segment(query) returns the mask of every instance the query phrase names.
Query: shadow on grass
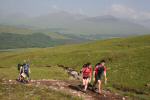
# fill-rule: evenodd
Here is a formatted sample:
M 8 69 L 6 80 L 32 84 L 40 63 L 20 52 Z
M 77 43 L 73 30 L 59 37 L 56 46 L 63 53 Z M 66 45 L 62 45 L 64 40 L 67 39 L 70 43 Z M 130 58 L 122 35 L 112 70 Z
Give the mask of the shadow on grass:
M 141 90 L 127 87 L 122 85 L 117 84 L 113 84 L 113 87 L 117 89 L 118 90 L 120 90 L 126 92 L 132 92 L 138 94 L 143 94 L 147 95 L 147 93 Z

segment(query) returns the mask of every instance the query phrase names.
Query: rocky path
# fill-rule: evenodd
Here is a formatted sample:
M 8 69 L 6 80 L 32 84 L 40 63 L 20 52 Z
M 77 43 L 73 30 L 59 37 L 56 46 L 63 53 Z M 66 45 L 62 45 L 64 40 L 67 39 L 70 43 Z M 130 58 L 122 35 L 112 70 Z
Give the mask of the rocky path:
M 61 91 L 72 95 L 74 96 L 78 96 L 83 98 L 85 100 L 125 100 L 127 99 L 117 94 L 112 93 L 109 91 L 103 90 L 103 95 L 100 95 L 94 92 L 89 89 L 88 88 L 87 93 L 82 92 L 81 90 L 80 83 L 81 85 L 80 81 L 74 80 L 67 81 L 53 80 L 48 80 L 45 79 L 41 80 L 30 80 L 32 81 L 27 84 L 24 85 L 28 85 L 30 86 L 32 85 L 38 87 L 43 87 L 52 89 L 57 91 Z M 15 80 L 11 80 L 3 82 L 3 84 L 18 84 L 20 83 Z

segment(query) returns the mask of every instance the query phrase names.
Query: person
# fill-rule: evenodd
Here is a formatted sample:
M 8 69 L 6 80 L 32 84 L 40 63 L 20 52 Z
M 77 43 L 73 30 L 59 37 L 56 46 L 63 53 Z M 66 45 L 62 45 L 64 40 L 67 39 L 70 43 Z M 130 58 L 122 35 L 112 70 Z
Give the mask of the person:
M 23 68 L 23 72 L 26 74 L 28 82 L 29 82 L 30 78 L 29 73 L 30 75 L 30 65 L 25 61 L 24 60 Z
M 90 71 L 89 82 L 90 83 L 91 83 L 92 77 L 92 67 L 91 63 L 87 63 L 87 65 Z
M 82 70 L 82 76 L 83 80 L 82 78 L 83 82 L 84 92 L 86 92 L 88 86 L 90 75 L 91 72 L 90 71 L 89 64 L 84 64 Z
M 105 85 L 107 82 L 106 71 L 105 60 L 101 60 L 100 63 L 96 64 L 94 72 L 95 77 L 95 81 L 93 85 L 93 90 L 95 89 L 95 85 L 97 84 L 98 81 L 98 86 L 99 94 L 102 94 L 102 77 L 104 74 L 105 81 Z
M 18 64 L 18 70 L 19 72 L 18 81 L 21 81 L 22 80 L 22 76 L 21 75 L 23 72 L 23 66 L 20 64 Z

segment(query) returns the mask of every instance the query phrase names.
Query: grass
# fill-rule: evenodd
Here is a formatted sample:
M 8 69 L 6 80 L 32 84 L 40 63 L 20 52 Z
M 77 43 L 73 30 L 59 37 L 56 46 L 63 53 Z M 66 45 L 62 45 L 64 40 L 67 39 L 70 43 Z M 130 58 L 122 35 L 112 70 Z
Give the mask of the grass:
M 22 85 L 22 84 L 17 85 L 13 84 L 14 85 L 10 84 L 0 84 L 0 99 L 3 100 L 19 100 L 17 99 L 22 100 L 81 100 L 81 98 L 75 97 L 68 94 L 67 93 L 63 93 L 62 91 L 60 92 L 52 90 L 48 88 L 42 87 L 42 88 L 31 86 Z
M 150 88 L 149 87 L 145 87 L 145 84 L 150 83 L 150 79 L 149 75 L 150 71 L 150 61 L 149 63 L 150 55 L 150 35 L 144 35 L 146 36 L 141 36 L 125 38 L 112 39 L 92 42 L 88 43 L 74 45 L 70 45 L 60 46 L 54 48 L 32 49 L 25 49 L 10 51 L 1 51 L 0 54 L 0 61 L 1 61 L 0 65 L 0 69 L 3 73 L 2 72 L 1 76 L 3 75 L 7 77 L 10 77 L 10 75 L 6 75 L 7 71 L 12 69 L 15 70 L 16 66 L 17 63 L 21 62 L 25 59 L 29 60 L 31 64 L 32 72 L 33 70 L 32 77 L 36 79 L 41 78 L 51 78 L 58 77 L 55 79 L 66 79 L 67 75 L 64 75 L 62 71 L 62 73 L 64 76 L 63 78 L 57 74 L 53 74 L 53 68 L 51 72 L 48 71 L 49 68 L 43 67 L 48 65 L 53 66 L 60 64 L 64 65 L 68 67 L 72 67 L 79 71 L 84 63 L 88 62 L 92 62 L 94 68 L 94 65 L 102 59 L 104 59 L 107 61 L 108 71 L 108 76 L 109 82 L 107 86 L 109 86 L 117 89 L 117 88 L 123 91 L 125 90 L 130 93 L 135 93 L 135 91 L 140 91 L 146 100 L 149 96 L 150 92 Z M 13 78 L 14 76 L 15 78 L 15 72 L 10 72 Z M 140 94 L 136 94 L 137 96 L 142 95 Z M 50 73 L 52 74 L 47 74 Z
M 65 41 L 70 41 L 66 39 L 56 39 L 56 38 L 58 35 L 54 38 L 47 35 L 48 34 L 40 33 L 27 34 L 23 34 L 7 33 L 0 33 L 0 49 L 8 49 L 23 48 L 28 48 L 32 47 L 31 48 L 37 47 L 41 48 L 39 47 L 52 47 L 58 45 L 60 45 L 65 43 Z M 55 34 L 54 32 L 53 34 Z
M 64 80 L 68 80 L 69 78 L 68 74 L 62 69 L 58 67 L 49 67 L 43 66 L 45 67 L 31 67 L 31 79 L 49 79 Z M 0 68 L 0 72 L 1 72 L 0 78 L 7 79 L 7 80 L 16 79 L 19 73 L 17 69 L 17 67 L 13 66 L 15 67 L 12 67 Z

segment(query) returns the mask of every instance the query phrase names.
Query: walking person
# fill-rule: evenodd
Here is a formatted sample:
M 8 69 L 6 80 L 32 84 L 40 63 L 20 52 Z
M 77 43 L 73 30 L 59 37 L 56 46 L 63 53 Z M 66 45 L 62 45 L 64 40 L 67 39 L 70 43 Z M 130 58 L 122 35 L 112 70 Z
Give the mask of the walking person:
M 23 66 L 24 73 L 25 73 L 27 77 L 27 80 L 29 83 L 30 79 L 30 75 L 28 74 L 32 73 L 30 71 L 30 66 L 26 61 L 25 59 Z
M 23 66 L 20 64 L 18 64 L 18 70 L 19 72 L 18 81 L 21 81 L 22 79 L 21 75 L 23 72 Z
M 82 78 L 83 82 L 84 92 L 86 92 L 88 86 L 90 75 L 91 72 L 90 71 L 89 64 L 84 64 L 82 70 L 82 76 L 83 80 Z
M 95 81 L 93 85 L 93 89 L 95 89 L 95 85 L 97 84 L 98 81 L 98 86 L 99 94 L 102 94 L 102 76 L 104 76 L 105 80 L 105 85 L 107 83 L 107 79 L 106 72 L 105 60 L 103 60 L 95 66 L 94 74 L 95 76 Z
M 87 63 L 87 67 L 89 68 L 90 72 L 90 73 L 89 76 L 90 74 L 89 79 L 89 83 L 91 83 L 92 79 L 92 67 L 91 63 Z

